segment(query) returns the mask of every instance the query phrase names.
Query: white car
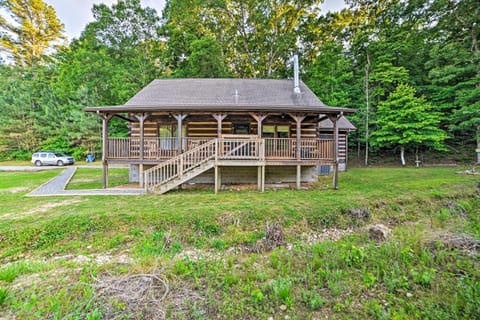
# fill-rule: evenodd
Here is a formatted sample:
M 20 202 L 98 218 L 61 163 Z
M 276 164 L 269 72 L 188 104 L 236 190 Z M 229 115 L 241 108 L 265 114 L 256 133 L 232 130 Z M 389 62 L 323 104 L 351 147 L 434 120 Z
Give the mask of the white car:
M 64 154 L 60 152 L 48 151 L 40 151 L 33 154 L 31 162 L 37 166 L 50 165 L 54 165 L 61 166 L 69 164 L 74 164 L 75 161 L 73 157 Z

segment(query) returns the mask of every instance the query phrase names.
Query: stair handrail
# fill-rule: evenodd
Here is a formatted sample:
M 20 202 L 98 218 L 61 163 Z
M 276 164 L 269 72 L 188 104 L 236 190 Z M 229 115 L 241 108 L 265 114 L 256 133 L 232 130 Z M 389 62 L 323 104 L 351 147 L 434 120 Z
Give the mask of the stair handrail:
M 149 169 L 144 171 L 144 186 L 146 191 L 152 191 L 155 187 L 166 183 L 194 169 L 202 164 L 207 162 L 216 158 L 217 152 L 218 139 L 213 139 L 209 141 L 178 155 L 155 166 Z

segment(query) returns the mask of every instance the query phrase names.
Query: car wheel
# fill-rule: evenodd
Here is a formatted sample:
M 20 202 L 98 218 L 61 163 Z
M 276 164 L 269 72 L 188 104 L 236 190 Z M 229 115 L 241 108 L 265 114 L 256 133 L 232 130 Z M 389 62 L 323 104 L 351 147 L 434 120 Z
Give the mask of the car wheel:
M 58 160 L 57 162 L 57 166 L 63 166 L 64 164 L 65 163 L 61 160 Z
M 36 166 L 42 166 L 42 162 L 40 160 L 36 160 L 35 163 Z

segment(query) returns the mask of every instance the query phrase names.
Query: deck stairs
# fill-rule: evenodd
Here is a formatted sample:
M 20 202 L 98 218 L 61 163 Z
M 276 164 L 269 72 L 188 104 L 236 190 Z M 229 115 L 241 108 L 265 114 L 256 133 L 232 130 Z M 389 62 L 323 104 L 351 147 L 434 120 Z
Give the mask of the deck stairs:
M 162 163 L 145 171 L 144 176 L 145 191 L 152 193 L 163 194 L 201 174 L 206 171 L 214 167 L 217 155 L 218 141 L 219 140 L 215 139 L 202 144 Z

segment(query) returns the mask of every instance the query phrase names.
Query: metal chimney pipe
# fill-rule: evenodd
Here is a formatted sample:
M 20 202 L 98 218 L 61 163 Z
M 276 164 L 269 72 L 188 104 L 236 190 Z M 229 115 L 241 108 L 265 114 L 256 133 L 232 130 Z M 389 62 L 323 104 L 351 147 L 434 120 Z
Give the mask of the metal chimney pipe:
M 296 93 L 300 93 L 299 80 L 299 65 L 298 56 L 296 53 L 293 58 L 294 62 L 294 92 Z

